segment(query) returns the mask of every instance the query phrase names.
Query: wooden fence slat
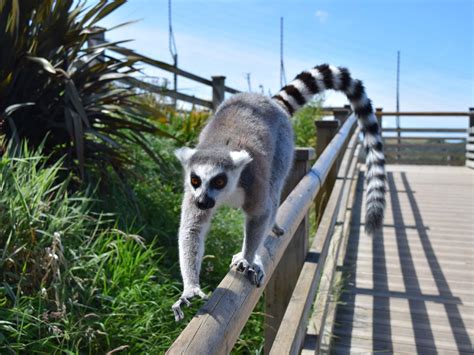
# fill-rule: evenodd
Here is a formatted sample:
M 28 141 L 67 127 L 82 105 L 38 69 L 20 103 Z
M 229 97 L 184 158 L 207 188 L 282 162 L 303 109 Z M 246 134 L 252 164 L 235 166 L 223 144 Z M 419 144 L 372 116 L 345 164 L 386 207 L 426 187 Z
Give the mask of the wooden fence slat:
M 404 112 L 387 112 L 383 111 L 382 115 L 385 116 L 474 116 L 474 112 L 422 112 L 414 112 L 410 111 Z M 378 115 L 377 111 L 375 115 Z
M 131 85 L 153 93 L 167 96 L 194 104 L 206 107 L 211 109 L 214 107 L 212 102 L 177 92 L 171 90 L 163 89 L 162 87 L 149 83 L 140 80 L 132 77 L 121 80 L 123 83 Z
M 399 128 L 401 129 L 393 128 L 384 128 L 383 131 L 386 132 L 398 132 L 399 130 L 402 132 L 430 132 L 457 133 L 466 133 L 467 131 L 466 129 L 462 129 L 452 128 L 454 129 L 448 128 Z
M 464 142 L 466 141 L 466 136 L 444 136 L 436 137 L 428 136 L 430 137 L 416 136 L 410 137 L 404 136 L 406 137 L 401 137 L 403 141 L 404 140 L 415 140 L 413 141 L 420 140 L 430 141 L 435 140 L 458 140 Z M 383 135 L 383 139 L 386 143 L 388 139 L 389 140 L 396 140 L 397 138 L 398 137 L 384 136 Z
M 276 268 L 265 289 L 265 344 L 264 349 L 266 354 L 269 352 L 291 296 L 302 266 L 304 263 L 309 243 L 308 239 L 309 231 L 309 224 L 308 215 L 306 215 L 285 251 L 281 261 Z M 295 152 L 295 163 L 282 194 L 281 199 L 283 201 L 305 175 L 307 174 L 311 167 L 310 163 L 316 156 L 314 148 L 297 148 Z M 290 263 L 286 262 L 289 260 L 293 261 Z
M 353 205 L 355 200 L 358 177 L 358 173 L 360 169 L 360 164 L 356 161 L 354 161 L 355 165 L 352 175 L 352 179 L 348 187 L 348 199 L 346 209 L 339 211 L 345 214 L 343 218 L 338 217 L 338 221 L 343 221 L 343 238 L 341 242 L 340 251 L 337 258 L 336 268 L 342 267 L 345 259 L 351 229 Z M 320 348 L 324 351 L 328 352 L 331 346 L 332 335 L 336 319 L 336 312 L 338 299 L 335 297 L 339 296 L 331 294 L 332 298 L 328 306 L 327 315 L 322 336 L 323 338 L 320 342 Z M 331 289 L 332 292 L 334 288 L 342 279 L 342 272 L 337 269 L 336 270 Z
M 344 219 L 349 198 L 349 192 L 354 182 L 354 176 L 356 169 L 357 158 L 353 158 L 351 164 L 347 178 L 349 181 L 344 184 L 338 214 L 336 221 L 336 227 L 332 237 L 331 243 L 327 258 L 324 263 L 324 267 L 323 272 L 318 290 L 318 294 L 314 305 L 314 309 L 320 309 L 320 312 L 316 311 L 313 318 L 311 319 L 312 325 L 317 330 L 316 337 L 316 353 L 320 352 L 321 347 L 326 325 L 327 318 L 329 310 L 331 291 L 333 290 L 335 273 L 338 259 L 345 235 L 348 235 L 350 228 L 350 219 L 346 221 Z M 359 144 L 354 155 L 358 156 L 360 146 Z
M 400 144 L 394 143 L 385 143 L 384 147 L 387 148 L 399 147 L 402 148 L 434 148 L 455 149 L 463 149 L 465 146 L 464 142 L 457 142 L 455 143 L 429 143 L 421 144 L 423 143 L 418 144 L 412 143 L 404 143 Z

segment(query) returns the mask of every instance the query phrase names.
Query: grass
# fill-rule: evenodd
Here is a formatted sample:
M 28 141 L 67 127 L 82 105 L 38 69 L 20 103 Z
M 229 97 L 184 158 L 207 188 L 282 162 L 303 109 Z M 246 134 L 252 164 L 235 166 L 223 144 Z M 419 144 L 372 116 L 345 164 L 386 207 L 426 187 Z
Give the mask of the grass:
M 203 301 L 195 301 L 192 307 L 186 310 L 186 321 L 176 324 L 170 307 L 180 295 L 181 285 L 177 255 L 176 234 L 181 196 L 181 180 L 166 183 L 159 180 L 152 164 L 145 160 L 136 167 L 137 177 L 127 179 L 128 188 L 134 195 L 133 199 L 121 193 L 127 186 L 118 180 L 110 180 L 106 191 L 88 190 L 71 194 L 68 189 L 71 179 L 61 167 L 61 162 L 47 166 L 47 159 L 37 152 L 28 152 L 25 144 L 21 158 L 8 158 L 6 153 L 0 160 L 0 214 L 2 226 L 8 226 L 0 231 L 1 279 L 0 294 L 0 353 L 83 353 L 94 354 L 117 350 L 127 353 L 162 353 L 169 347 L 198 309 Z M 202 284 L 207 292 L 212 291 L 227 272 L 231 257 L 241 247 L 243 215 L 237 210 L 221 209 L 215 218 L 208 240 L 202 274 Z M 250 320 L 235 349 L 236 353 L 250 353 L 262 346 L 262 315 L 254 315 Z M 99 196 L 103 198 L 115 196 L 107 201 L 97 200 Z M 103 213 L 109 209 L 115 210 L 117 214 Z M 163 152 L 171 150 L 172 146 L 162 147 Z M 166 144 L 157 139 L 156 145 Z

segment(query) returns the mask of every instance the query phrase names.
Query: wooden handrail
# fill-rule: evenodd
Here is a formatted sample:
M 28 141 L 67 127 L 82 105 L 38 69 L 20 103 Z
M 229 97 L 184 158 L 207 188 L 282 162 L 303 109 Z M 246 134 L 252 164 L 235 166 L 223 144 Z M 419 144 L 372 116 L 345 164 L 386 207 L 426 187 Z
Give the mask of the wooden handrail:
M 200 83 L 208 86 L 212 86 L 212 81 L 176 67 L 174 65 L 158 60 L 142 55 L 139 56 L 140 61 L 147 64 L 158 68 L 178 75 L 183 77 Z M 114 47 L 106 48 L 115 52 L 132 58 L 136 54 L 133 50 L 121 47 L 116 46 Z M 225 86 L 225 91 L 231 93 L 239 93 L 240 91 L 231 87 Z
M 210 101 L 197 98 L 196 97 L 173 91 L 174 90 L 165 89 L 159 86 L 149 83 L 140 80 L 133 77 L 131 77 L 121 80 L 121 82 L 128 84 L 147 91 L 154 93 L 168 96 L 177 99 L 181 100 L 212 109 L 214 104 Z
M 474 116 L 474 112 L 416 112 L 412 111 L 402 112 L 394 112 L 376 111 L 375 115 L 380 116 Z
M 263 291 L 265 287 L 257 288 L 249 283 L 245 276 L 231 270 L 224 278 L 206 303 L 179 336 L 167 352 L 171 354 L 218 354 L 230 352 L 247 320 Z M 262 262 L 267 274 L 263 286 L 267 283 L 301 221 L 306 214 L 314 199 L 340 154 L 345 142 L 349 139 L 349 135 L 356 122 L 356 118 L 352 115 L 345 123 L 308 173 L 293 190 L 280 207 L 277 214 L 277 223 L 285 230 L 285 234 L 278 238 L 267 236 L 264 241 L 262 251 Z
M 352 179 L 353 172 L 350 168 L 356 165 L 352 163 L 357 160 L 358 152 L 357 148 L 359 129 L 352 136 L 351 140 L 345 153 L 338 171 L 338 178 L 331 193 L 330 197 L 323 216 L 312 245 L 307 256 L 307 260 L 304 265 L 297 282 L 293 295 L 273 344 L 270 354 L 298 354 L 301 348 L 306 330 L 306 326 L 310 312 L 321 278 L 327 257 L 328 257 L 328 252 L 339 211 L 341 207 L 342 193 L 347 179 Z M 321 318 L 317 328 L 320 328 L 324 318 Z M 322 305 L 327 301 L 319 299 Z
M 383 131 L 386 132 L 399 132 L 397 131 L 406 132 L 433 132 L 452 133 L 467 133 L 467 129 L 447 128 L 399 128 L 401 129 L 393 128 L 384 128 Z

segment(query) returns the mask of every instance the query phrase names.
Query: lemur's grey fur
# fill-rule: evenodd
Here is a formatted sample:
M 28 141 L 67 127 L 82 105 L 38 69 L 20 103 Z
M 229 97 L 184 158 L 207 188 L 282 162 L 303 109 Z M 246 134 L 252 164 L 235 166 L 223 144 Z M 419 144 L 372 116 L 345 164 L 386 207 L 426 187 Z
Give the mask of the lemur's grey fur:
M 185 180 L 185 192 L 182 207 L 179 235 L 179 255 L 184 288 L 181 298 L 173 305 L 176 321 L 184 317 L 181 307 L 183 303 L 190 305 L 189 299 L 195 296 L 206 297 L 199 286 L 199 275 L 204 249 L 204 240 L 213 214 L 218 205 L 227 204 L 242 208 L 245 214 L 245 230 L 242 251 L 233 257 L 231 265 L 247 275 L 252 283 L 259 287 L 262 283 L 265 274 L 257 252 L 264 238 L 271 230 L 278 236 L 285 232 L 275 224 L 275 217 L 284 183 L 293 162 L 294 148 L 292 127 L 288 118 L 316 94 L 328 89 L 340 90 L 347 95 L 364 133 L 364 143 L 367 154 L 367 197 L 366 230 L 371 234 L 382 225 L 385 202 L 385 179 L 383 147 L 378 124 L 370 101 L 361 82 L 352 79 L 347 69 L 323 64 L 300 74 L 272 98 L 256 94 L 238 94 L 223 103 L 201 133 L 197 147 L 193 149 L 184 147 L 177 150 L 176 155 L 183 165 Z

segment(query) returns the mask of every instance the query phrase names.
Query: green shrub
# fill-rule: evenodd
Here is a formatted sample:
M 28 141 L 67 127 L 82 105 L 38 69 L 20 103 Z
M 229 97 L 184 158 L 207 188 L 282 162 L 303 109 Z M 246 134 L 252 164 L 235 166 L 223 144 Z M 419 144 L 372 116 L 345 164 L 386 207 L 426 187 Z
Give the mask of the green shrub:
M 87 8 L 85 2 L 68 0 L 47 1 L 37 0 L 26 1 L 6 0 L 0 3 L 0 136 L 4 136 L 4 144 L 18 145 L 22 139 L 27 139 L 30 145 L 35 147 L 44 142 L 44 152 L 49 155 L 53 153 L 54 161 L 64 156 L 65 166 L 78 170 L 83 178 L 86 166 L 101 169 L 108 165 L 118 170 L 131 161 L 128 156 L 127 143 L 140 146 L 152 156 L 156 158 L 143 135 L 144 132 L 163 133 L 145 117 L 154 115 L 149 107 L 134 99 L 135 91 L 122 84 L 115 84 L 136 71 L 134 65 L 143 58 L 138 54 L 119 46 L 120 42 L 85 46 L 88 40 L 108 30 L 97 27 L 97 23 L 123 4 L 125 0 L 102 0 Z M 110 49 L 118 51 L 124 55 L 112 57 Z
M 322 100 L 316 100 L 309 103 L 296 113 L 292 118 L 293 127 L 295 136 L 295 142 L 296 146 L 303 147 L 315 147 L 316 143 L 316 129 L 314 121 L 321 119 L 321 114 Z

